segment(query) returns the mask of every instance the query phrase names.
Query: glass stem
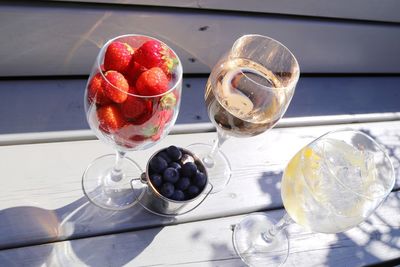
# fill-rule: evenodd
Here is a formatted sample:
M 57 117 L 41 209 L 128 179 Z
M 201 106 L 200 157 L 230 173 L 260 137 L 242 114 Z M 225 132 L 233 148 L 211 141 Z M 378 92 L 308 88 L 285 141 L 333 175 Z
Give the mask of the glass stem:
M 294 223 L 293 219 L 286 213 L 278 222 L 265 232 L 261 234 L 262 239 L 266 242 L 268 243 L 272 243 L 274 240 L 276 235 L 281 231 L 291 224 Z
M 228 135 L 221 131 L 217 131 L 218 136 L 217 139 L 214 140 L 214 143 L 211 150 L 210 151 L 203 159 L 204 165 L 208 168 L 212 168 L 215 164 L 214 158 L 215 156 L 218 152 L 223 144 L 229 137 Z
M 126 152 L 121 151 L 117 150 L 116 155 L 115 165 L 111 171 L 111 179 L 113 182 L 117 182 L 121 180 L 123 178 L 122 165 Z

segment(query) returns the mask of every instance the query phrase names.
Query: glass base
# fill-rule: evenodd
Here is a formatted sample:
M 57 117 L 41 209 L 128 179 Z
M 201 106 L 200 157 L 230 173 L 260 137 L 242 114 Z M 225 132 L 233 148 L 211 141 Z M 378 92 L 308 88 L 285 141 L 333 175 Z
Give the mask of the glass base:
M 208 155 L 212 148 L 212 146 L 208 144 L 197 143 L 197 144 L 188 145 L 187 149 L 191 151 L 199 157 L 203 162 L 206 168 L 209 180 L 213 187 L 211 194 L 216 193 L 224 189 L 229 182 L 232 174 L 231 167 L 228 159 L 225 154 L 220 151 L 220 150 L 216 152 L 213 159 L 214 163 L 212 167 L 208 167 L 210 166 L 205 162 L 205 157 Z
M 137 163 L 128 158 L 124 158 L 121 165 L 121 171 L 116 175 L 112 175 L 112 171 L 117 157 L 113 154 L 109 154 L 98 158 L 89 165 L 83 174 L 82 183 L 83 190 L 85 194 L 92 203 L 102 208 L 113 210 L 123 210 L 131 207 L 136 204 L 138 192 L 134 192 L 130 183 L 132 179 L 137 179 L 143 172 Z
M 250 266 L 280 266 L 284 264 L 288 256 L 289 250 L 289 241 L 285 230 L 279 231 L 272 241 L 268 242 L 263 239 L 262 234 L 267 232 L 272 226 L 276 224 L 275 220 L 274 220 L 265 214 L 261 213 L 254 213 L 241 220 L 239 224 L 235 225 L 233 236 L 233 241 L 235 250 L 237 253 L 246 264 Z

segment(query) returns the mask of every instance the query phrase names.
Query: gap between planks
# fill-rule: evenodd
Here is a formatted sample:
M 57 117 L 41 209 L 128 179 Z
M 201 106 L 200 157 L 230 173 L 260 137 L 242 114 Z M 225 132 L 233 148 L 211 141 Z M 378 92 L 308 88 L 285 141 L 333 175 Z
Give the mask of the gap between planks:
M 283 128 L 311 126 L 332 125 L 339 124 L 360 123 L 393 121 L 400 120 L 400 112 L 392 112 L 388 113 L 375 113 L 367 114 L 345 115 L 315 116 L 290 118 L 282 118 L 274 128 Z M 98 139 L 91 130 L 73 130 L 71 131 L 37 132 L 32 133 L 6 134 L 0 135 L 0 146 L 10 145 L 33 144 L 41 143 L 64 142 L 74 141 L 93 140 Z M 214 132 L 216 127 L 209 123 L 193 123 L 191 124 L 178 124 L 173 127 L 170 134 L 180 134 L 199 133 Z

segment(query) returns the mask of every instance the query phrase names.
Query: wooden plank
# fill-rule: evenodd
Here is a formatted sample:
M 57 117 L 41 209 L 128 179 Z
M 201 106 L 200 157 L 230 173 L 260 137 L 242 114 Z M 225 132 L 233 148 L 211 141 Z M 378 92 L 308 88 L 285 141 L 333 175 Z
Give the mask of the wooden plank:
M 100 46 L 113 36 L 129 33 L 142 33 L 160 38 L 170 45 L 181 58 L 185 73 L 209 73 L 210 69 L 217 61 L 232 45 L 237 38 L 246 33 L 256 33 L 270 36 L 284 43 L 297 56 L 303 73 L 400 73 L 400 67 L 396 56 L 400 41 L 400 27 L 393 25 L 325 20 L 236 13 L 211 12 L 192 10 L 161 10 L 145 7 L 119 5 L 113 6 L 97 6 L 60 3 L 53 5 L 46 1 L 46 5 L 12 4 L 0 4 L 0 25 L 0 35 L 8 41 L 0 43 L 0 76 L 71 75 L 88 75 Z
M 397 101 L 400 97 L 400 92 L 397 88 L 400 83 L 400 75 L 390 77 L 301 77 L 294 96 L 283 120 L 276 127 L 297 126 L 315 124 L 360 122 L 399 119 L 400 106 Z M 86 79 L 59 79 L 19 80 L 0 80 L 0 99 L 4 99 L 0 107 L 0 134 L 25 133 L 55 131 L 64 131 L 88 129 L 84 112 L 83 101 L 84 89 L 86 85 Z M 199 127 L 191 124 L 210 123 L 204 102 L 203 97 L 207 76 L 195 78 L 191 77 L 184 77 L 181 108 L 176 125 L 189 124 L 187 128 L 193 131 Z M 20 138 L 16 136 L 3 137 L 0 135 L 0 141 L 8 138 L 13 142 Z M 59 141 L 64 140 L 67 134 L 59 132 Z M 208 131 L 213 128 L 209 125 L 199 130 Z M 71 133 L 72 141 L 79 137 L 75 133 Z M 87 139 L 87 134 L 82 134 L 82 139 Z M 320 116 L 335 116 L 333 117 L 318 117 Z
M 155 226 L 173 224 L 239 214 L 282 206 L 279 186 L 283 168 L 293 155 L 302 147 L 315 138 L 330 130 L 348 127 L 364 130 L 385 146 L 396 168 L 397 181 L 396 188 L 400 187 L 400 144 L 399 140 L 400 124 L 396 122 L 387 122 L 274 129 L 262 135 L 248 139 L 230 139 L 222 148 L 229 158 L 233 167 L 233 174 L 230 184 L 221 192 L 211 195 L 195 210 L 185 215 L 174 218 L 164 218 L 148 213 L 138 206 L 122 212 L 105 211 L 90 204 L 84 196 L 81 187 L 81 176 L 88 164 L 97 157 L 112 152 L 111 148 L 98 141 L 83 141 L 27 145 L 5 146 L 0 147 L 0 157 L 2 176 L 0 183 L 0 248 L 6 248 L 72 238 L 77 238 Z M 145 151 L 128 153 L 128 156 L 136 160 L 141 166 L 145 166 L 147 160 L 152 153 L 161 148 L 173 144 L 184 147 L 195 142 L 211 143 L 216 133 L 202 133 L 198 134 L 170 135 L 154 147 Z
M 338 124 L 361 123 L 376 122 L 395 121 L 400 120 L 400 112 L 394 112 L 392 113 L 377 113 L 367 114 L 345 115 L 321 116 L 286 118 L 281 119 L 274 128 L 302 127 L 307 126 L 333 125 Z M 43 143 L 62 142 L 90 140 L 96 140 L 98 139 L 91 130 L 72 130 L 68 131 L 59 131 L 37 132 L 10 134 L 0 134 L 0 146 Z M 169 134 L 185 134 L 202 133 L 215 132 L 215 126 L 211 123 L 191 123 L 189 124 L 178 124 L 173 126 Z
M 163 266 L 244 266 L 233 247 L 231 226 L 239 222 L 244 216 L 237 216 L 187 223 L 177 225 L 96 237 L 0 251 L 0 265 L 5 266 L 38 265 L 53 266 Z M 400 200 L 400 191 L 391 194 L 381 207 L 365 222 L 354 228 L 343 233 L 335 234 L 325 234 L 311 233 L 295 223 L 287 229 L 290 240 L 290 253 L 285 266 L 363 266 L 393 259 L 400 258 Z M 283 210 L 265 212 L 275 219 L 279 219 L 283 214 Z
M 173 7 L 221 10 L 227 10 L 245 12 L 259 12 L 266 13 L 324 17 L 367 20 L 391 22 L 400 22 L 400 17 L 397 11 L 400 7 L 399 2 L 395 0 L 371 0 L 367 2 L 360 0 L 351 1 L 339 0 L 334 2 L 327 0 L 313 1 L 315 0 L 302 0 L 298 1 L 288 0 L 277 1 L 269 0 L 263 1 L 253 0 L 249 0 L 245 2 L 238 0 L 196 0 L 169 0 L 165 1 L 155 0 L 118 0 L 114 1 L 108 0 L 65 0 L 71 2 L 76 2 L 103 3 L 131 5 L 148 5 L 160 7 L 164 6 Z M 62 1 L 60 0 L 51 0 L 54 1 Z

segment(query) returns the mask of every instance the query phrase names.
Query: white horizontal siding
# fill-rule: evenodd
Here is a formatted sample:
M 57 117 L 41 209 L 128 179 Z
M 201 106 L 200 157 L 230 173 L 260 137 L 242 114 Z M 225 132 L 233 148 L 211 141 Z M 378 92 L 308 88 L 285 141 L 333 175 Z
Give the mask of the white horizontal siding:
M 334 1 L 328 0 L 282 0 L 278 1 L 274 0 L 249 0 L 245 1 L 239 0 L 150 0 L 64 0 L 62 1 L 76 2 L 105 3 L 112 3 L 136 5 L 166 6 L 173 7 L 223 10 L 259 12 L 294 15 L 313 16 L 335 18 L 355 19 L 379 21 L 392 22 L 400 22 L 400 2 L 397 0 L 354 0 L 350 1 L 346 0 L 338 0 Z M 52 0 L 55 1 L 60 1 L 62 0 Z
M 235 13 L 196 12 L 191 9 L 178 11 L 131 6 L 119 6 L 115 7 L 60 4 L 54 6 L 50 4 L 37 6 L 0 4 L 0 35 L 2 39 L 0 46 L 0 76 L 61 75 L 85 75 L 89 73 L 100 46 L 108 39 L 117 35 L 129 33 L 143 33 L 162 39 L 174 48 L 182 60 L 185 73 L 208 73 L 217 60 L 232 44 L 236 38 L 247 33 L 257 33 L 267 35 L 279 40 L 288 46 L 298 58 L 303 73 L 400 73 L 400 63 L 398 51 L 400 44 L 400 27 L 394 25 L 316 20 Z M 199 31 L 199 27 L 209 27 L 204 31 Z
M 284 118 L 293 118 L 314 116 L 317 118 L 304 120 L 288 120 L 292 122 L 287 124 L 286 120 L 281 121 L 278 126 L 313 124 L 321 123 L 326 124 L 360 121 L 374 121 L 396 119 L 400 112 L 398 83 L 400 85 L 400 76 L 387 77 L 301 77 L 290 105 Z M 0 134 L 73 130 L 88 129 L 83 106 L 83 97 L 86 83 L 85 79 L 28 80 L 10 80 L 0 81 L 0 98 L 3 102 L 0 106 Z M 210 122 L 203 99 L 205 85 L 207 78 L 185 78 L 183 82 L 183 89 L 181 107 L 177 121 L 177 125 Z M 378 114 L 377 116 L 357 117 L 356 114 Z M 334 116 L 323 120 L 319 116 Z M 200 129 L 210 130 L 209 126 Z M 340 121 L 334 120 L 336 116 Z M 397 114 L 394 118 L 391 114 Z

